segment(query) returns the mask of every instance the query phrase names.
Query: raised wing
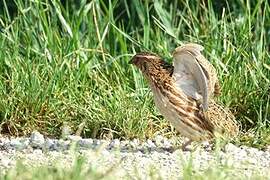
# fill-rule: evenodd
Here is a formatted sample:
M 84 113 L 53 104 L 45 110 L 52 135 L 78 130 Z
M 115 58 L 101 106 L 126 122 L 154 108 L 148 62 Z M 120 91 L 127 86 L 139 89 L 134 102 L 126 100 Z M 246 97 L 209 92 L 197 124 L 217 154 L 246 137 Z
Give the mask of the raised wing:
M 202 68 L 207 78 L 208 82 L 208 90 L 209 96 L 213 95 L 215 96 L 219 96 L 220 94 L 220 87 L 218 79 L 216 70 L 215 68 L 200 52 L 204 49 L 203 46 L 197 44 L 191 43 L 189 43 L 177 48 L 176 47 L 176 51 L 186 50 L 192 52 L 196 57 L 196 59 Z
M 198 62 L 196 58 L 196 56 L 200 56 L 200 52 L 203 48 L 203 47 L 199 45 L 190 47 L 187 45 L 179 48 L 176 48 L 175 52 L 173 53 L 174 59 L 174 63 L 173 61 L 174 68 L 173 77 L 175 78 L 177 87 L 187 95 L 201 102 L 201 103 L 205 112 L 208 108 L 208 95 L 209 97 L 207 79 L 205 72 Z

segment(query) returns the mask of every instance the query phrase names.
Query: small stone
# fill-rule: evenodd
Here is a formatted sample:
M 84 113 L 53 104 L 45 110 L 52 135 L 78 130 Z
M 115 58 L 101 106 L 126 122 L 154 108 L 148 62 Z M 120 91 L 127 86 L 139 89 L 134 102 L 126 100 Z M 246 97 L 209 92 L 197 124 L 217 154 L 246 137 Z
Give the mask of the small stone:
M 45 143 L 44 147 L 49 150 L 57 150 L 57 146 L 55 142 L 55 140 L 47 138 L 45 142 Z
M 101 139 L 100 141 L 102 145 L 109 145 L 109 141 L 107 140 Z
M 127 145 L 128 143 L 131 147 L 132 148 L 136 149 L 136 147 L 137 149 L 140 144 L 140 141 L 138 139 L 134 139 L 131 141 L 126 143 Z M 125 144 L 125 142 L 126 141 L 121 142 Z
M 148 139 L 146 142 L 149 149 L 150 148 L 155 148 L 156 147 L 155 143 L 152 143 L 154 142 Z
M 208 152 L 212 151 L 213 147 L 208 141 L 205 141 L 201 143 L 203 150 L 207 151 Z
M 102 152 L 101 152 L 104 157 L 106 157 L 110 156 L 110 152 L 108 150 L 104 149 L 103 148 Z
M 32 152 L 36 155 L 41 155 L 42 154 L 42 150 L 40 149 L 36 149 Z
M 105 146 L 104 141 L 97 139 L 93 139 L 93 141 L 92 148 L 96 149 L 103 148 Z
M 20 149 L 18 150 L 23 149 L 23 145 L 20 141 L 19 139 L 15 138 L 16 139 L 11 139 L 10 142 L 10 146 L 13 148 L 18 149 Z
M 82 139 L 80 136 L 74 135 L 69 135 L 68 137 L 67 135 L 67 140 L 69 140 L 73 142 L 76 142 Z
M 101 141 L 97 139 L 93 139 L 93 144 L 96 145 L 100 145 L 101 143 Z
M 133 142 L 137 140 L 132 141 L 124 140 L 122 140 L 121 143 L 122 145 L 126 146 L 130 144 L 130 142 Z
M 22 145 L 23 143 L 23 148 L 27 148 L 29 146 L 30 142 L 29 138 L 25 138 L 21 140 Z
M 167 138 L 165 138 L 161 135 L 157 135 L 157 137 L 156 135 L 154 139 L 156 146 L 161 146 L 159 147 L 163 146 L 165 141 L 167 141 Z
M 116 139 L 112 140 L 109 146 L 110 150 L 112 148 L 119 148 L 121 143 L 119 139 Z
M 87 148 L 92 148 L 94 146 L 93 141 L 94 143 L 93 139 L 81 139 L 81 141 L 80 139 L 78 143 L 80 147 Z
M 239 150 L 239 148 L 233 144 L 232 143 L 228 143 L 225 147 L 225 152 L 231 153 L 234 152 L 238 152 Z
M 128 141 L 120 141 L 119 151 L 120 150 L 122 152 L 128 152 L 131 148 L 131 147 Z
M 45 142 L 44 136 L 37 131 L 36 131 L 32 132 L 32 133 L 30 137 L 30 143 L 33 148 L 42 148 Z
M 263 154 L 263 151 L 258 150 L 260 149 L 249 147 L 247 147 L 246 150 L 248 154 L 248 155 L 255 156 L 253 155 L 259 156 Z
M 244 158 L 248 156 L 246 149 L 240 149 L 237 153 L 238 157 L 240 157 Z
M 164 148 L 167 148 L 168 149 L 172 147 L 172 142 L 167 139 L 165 139 L 163 143 Z
M 70 141 L 66 141 L 61 139 L 57 141 L 58 150 L 68 150 L 70 146 Z

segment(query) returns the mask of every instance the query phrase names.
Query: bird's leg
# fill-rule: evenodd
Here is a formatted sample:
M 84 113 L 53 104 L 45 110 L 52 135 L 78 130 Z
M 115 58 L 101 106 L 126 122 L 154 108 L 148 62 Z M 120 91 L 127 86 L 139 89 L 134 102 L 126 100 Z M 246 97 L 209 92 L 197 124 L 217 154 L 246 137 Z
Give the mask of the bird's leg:
M 191 151 L 191 149 L 186 146 L 190 145 L 192 142 L 192 140 L 190 140 L 186 141 L 186 142 L 182 144 L 182 150 L 185 151 Z

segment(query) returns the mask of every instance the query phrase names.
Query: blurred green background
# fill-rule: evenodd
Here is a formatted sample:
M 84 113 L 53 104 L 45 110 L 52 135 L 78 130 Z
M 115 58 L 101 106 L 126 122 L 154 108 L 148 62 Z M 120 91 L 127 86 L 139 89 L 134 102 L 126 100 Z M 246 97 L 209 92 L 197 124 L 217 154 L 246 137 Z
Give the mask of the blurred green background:
M 35 129 L 49 136 L 60 136 L 62 127 L 68 125 L 75 133 L 82 126 L 82 136 L 97 138 L 111 137 L 118 138 L 150 138 L 158 134 L 169 136 L 175 135 L 173 128 L 157 111 L 154 106 L 151 92 L 141 74 L 133 67 L 128 64 L 129 59 L 138 51 L 153 51 L 171 62 L 171 53 L 175 47 L 187 42 L 199 43 L 205 47 L 204 54 L 217 69 L 222 88 L 222 94 L 218 101 L 231 109 L 241 126 L 242 132 L 238 142 L 255 146 L 263 146 L 270 142 L 269 114 L 270 90 L 270 7 L 267 0 L 253 1 L 246 0 L 228 1 L 190 1 L 186 0 L 172 1 L 161 0 L 155 1 L 139 0 L 127 1 L 123 0 L 67 1 L 45 0 L 41 1 L 35 0 L 1 0 L 0 5 L 0 101 L 0 121 L 1 133 L 15 135 L 26 135 Z

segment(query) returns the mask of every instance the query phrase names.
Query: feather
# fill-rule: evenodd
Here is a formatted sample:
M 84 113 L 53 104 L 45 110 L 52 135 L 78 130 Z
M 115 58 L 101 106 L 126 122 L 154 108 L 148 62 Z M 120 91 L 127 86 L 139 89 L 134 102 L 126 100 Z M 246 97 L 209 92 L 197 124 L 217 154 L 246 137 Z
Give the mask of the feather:
M 201 55 L 200 51 L 204 48 L 200 45 L 192 44 L 192 47 L 189 43 L 189 45 L 182 47 L 176 48 L 175 52 L 173 53 L 174 59 L 173 66 L 174 64 L 174 69 L 173 76 L 175 79 L 176 85 L 179 90 L 183 91 L 186 95 L 191 97 L 201 103 L 204 111 L 208 110 L 208 99 L 209 95 L 208 88 L 208 84 L 207 75 L 205 71 L 198 62 L 197 57 Z

